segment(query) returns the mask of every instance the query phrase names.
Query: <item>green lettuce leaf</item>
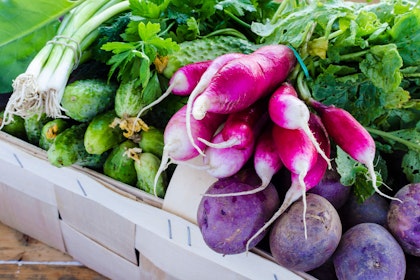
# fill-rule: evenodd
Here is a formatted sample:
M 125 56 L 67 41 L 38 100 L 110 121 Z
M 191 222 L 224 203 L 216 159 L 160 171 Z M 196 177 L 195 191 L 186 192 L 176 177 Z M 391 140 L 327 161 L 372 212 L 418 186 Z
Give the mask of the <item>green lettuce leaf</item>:
M 14 78 L 21 73 L 25 71 L 27 66 L 35 55 L 45 44 L 49 40 L 55 35 L 59 23 L 58 18 L 83 1 L 55 0 L 56 1 L 42 0 L 37 0 L 31 1 L 21 0 L 13 1 L 7 0 L 0 2 L 0 73 L 0 93 L 4 93 L 11 92 L 12 88 L 11 85 Z
M 406 154 L 405 154 L 402 160 L 402 169 L 408 180 L 408 181 L 413 183 L 420 182 L 420 152 L 412 150 L 411 150 Z
M 352 189 L 356 196 L 359 202 L 361 203 L 375 193 L 371 180 L 369 179 L 368 170 L 365 166 L 357 162 L 353 159 L 339 147 L 337 147 L 337 156 L 335 160 L 337 167 L 337 171 L 340 175 L 340 181 L 342 185 L 348 186 L 352 186 Z M 387 180 L 388 174 L 387 166 L 385 161 L 379 156 L 375 159 L 375 166 L 377 178 L 377 186 L 379 187 L 383 182 Z

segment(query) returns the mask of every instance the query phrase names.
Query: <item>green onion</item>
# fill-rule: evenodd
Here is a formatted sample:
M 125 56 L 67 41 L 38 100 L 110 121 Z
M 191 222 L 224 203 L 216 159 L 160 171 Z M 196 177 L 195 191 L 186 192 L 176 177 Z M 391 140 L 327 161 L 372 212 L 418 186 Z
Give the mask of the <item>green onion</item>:
M 5 108 L 3 125 L 10 123 L 15 115 L 25 118 L 44 113 L 48 116 L 54 118 L 63 118 L 62 108 L 60 104 L 63 93 L 71 73 L 84 58 L 83 53 L 98 36 L 98 27 L 113 17 L 129 9 L 129 1 L 115 0 L 85 0 L 64 16 L 57 31 L 56 36 L 43 47 L 36 55 L 27 68 L 25 72 L 19 75 L 13 82 L 13 92 Z

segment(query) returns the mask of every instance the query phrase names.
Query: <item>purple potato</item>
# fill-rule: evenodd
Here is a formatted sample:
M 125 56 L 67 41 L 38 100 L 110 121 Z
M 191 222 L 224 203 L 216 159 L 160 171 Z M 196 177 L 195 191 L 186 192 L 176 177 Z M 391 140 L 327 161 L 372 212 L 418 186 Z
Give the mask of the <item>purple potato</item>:
M 351 193 L 347 201 L 339 211 L 344 231 L 358 224 L 363 223 L 375 223 L 385 227 L 387 227 L 387 215 L 389 208 L 389 204 L 388 200 L 379 194 L 375 193 L 367 199 L 362 203 L 358 201 L 355 194 Z
M 391 280 L 403 280 L 406 272 L 406 262 L 404 253 L 401 247 L 388 230 L 379 224 L 371 223 L 361 223 L 351 228 L 344 233 L 337 249 L 333 256 L 333 261 L 336 273 L 339 280 L 344 279 L 348 280 L 355 279 L 359 280 L 364 279 L 368 280 L 372 279 Z
M 400 244 L 404 251 L 408 254 L 419 257 L 420 255 L 420 183 L 414 183 L 403 186 L 394 196 L 402 201 L 401 202 L 394 200 L 391 201 L 387 218 L 388 226 L 390 231 Z
M 280 216 L 273 225 L 269 237 L 270 250 L 276 262 L 288 269 L 300 271 L 310 271 L 322 265 L 331 257 L 339 243 L 342 233 L 342 225 L 338 214 L 336 210 L 329 201 L 319 195 L 308 193 L 306 197 L 307 205 L 305 218 L 307 230 L 307 240 L 305 236 L 303 220 L 304 207 L 303 200 L 301 199 L 292 204 L 287 211 Z
M 265 190 L 249 195 L 234 195 L 223 197 L 217 197 L 203 196 L 198 207 L 197 222 L 205 242 L 210 248 L 219 253 L 224 254 L 238 254 L 246 251 L 246 243 L 271 217 L 278 208 L 280 204 L 280 200 L 277 191 L 271 183 Z M 210 186 L 205 194 L 217 194 L 230 193 L 250 190 L 255 188 L 255 180 L 241 176 L 232 176 L 232 177 L 220 179 Z M 253 248 L 263 239 L 267 232 L 266 231 L 256 237 L 251 243 L 249 248 Z M 249 184 L 244 181 L 251 180 Z
M 337 209 L 341 208 L 347 200 L 350 194 L 351 188 L 347 186 L 342 185 L 340 181 L 340 176 L 335 169 L 327 169 L 324 176 L 320 182 L 314 187 L 307 192 L 320 195 L 327 199 L 333 206 Z

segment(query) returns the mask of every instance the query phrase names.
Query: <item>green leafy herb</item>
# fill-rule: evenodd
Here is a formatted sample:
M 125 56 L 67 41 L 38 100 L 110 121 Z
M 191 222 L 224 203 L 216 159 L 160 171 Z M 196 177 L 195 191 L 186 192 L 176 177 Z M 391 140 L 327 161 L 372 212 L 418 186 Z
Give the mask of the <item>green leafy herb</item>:
M 248 35 L 255 36 L 250 29 L 250 22 L 255 19 L 262 20 L 272 15 L 277 5 L 269 5 L 270 1 L 266 0 L 261 1 L 239 0 L 195 0 L 186 2 L 182 0 L 129 0 L 130 6 L 130 19 L 120 37 L 113 41 L 108 38 L 107 34 L 104 34 L 105 39 L 98 41 L 104 43 L 99 49 L 113 54 L 108 57 L 107 64 L 110 65 L 109 78 L 115 77 L 120 81 L 134 80 L 136 86 L 145 87 L 153 73 L 159 70 L 160 63 L 164 65 L 167 56 L 179 50 L 179 44 L 183 42 L 216 35 L 229 35 L 247 39 L 242 32 L 246 32 Z
M 109 42 L 103 45 L 101 49 L 108 51 L 112 51 L 114 54 L 108 62 L 111 66 L 109 76 L 111 76 L 118 70 L 117 78 L 121 81 L 134 80 L 138 81 L 136 86 L 146 86 L 151 75 L 151 65 L 159 55 L 163 57 L 174 51 L 178 50 L 178 44 L 169 38 L 163 38 L 158 35 L 161 30 L 159 23 L 143 22 L 139 22 L 137 25 L 137 33 L 139 37 L 139 40 L 134 42 Z M 131 28 L 128 32 L 132 32 Z

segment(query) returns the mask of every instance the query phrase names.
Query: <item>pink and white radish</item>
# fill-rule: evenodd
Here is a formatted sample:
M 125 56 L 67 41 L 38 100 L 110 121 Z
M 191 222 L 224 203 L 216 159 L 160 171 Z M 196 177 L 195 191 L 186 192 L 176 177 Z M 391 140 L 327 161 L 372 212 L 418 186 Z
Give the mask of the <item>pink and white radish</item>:
M 305 133 L 301 129 L 294 130 L 290 130 L 274 125 L 273 128 L 273 135 L 278 153 L 284 164 L 291 172 L 291 185 L 286 194 L 281 206 L 268 222 L 256 234 L 256 236 L 267 229 L 271 224 L 289 208 L 291 204 L 301 197 L 303 198 L 304 211 L 303 216 L 303 221 L 305 228 L 305 237 L 307 237 L 306 223 L 305 219 L 306 211 L 306 191 L 318 184 L 324 175 L 327 168 L 327 163 L 324 159 L 319 157 L 315 148 Z M 330 156 L 330 144 L 328 136 L 319 118 L 312 113 L 309 122 L 310 127 L 313 131 L 316 138 L 326 155 Z M 301 144 L 302 149 L 298 148 Z M 289 152 L 289 147 L 292 149 Z
M 327 157 L 330 157 L 331 151 L 331 145 L 328 133 L 319 116 L 311 112 L 310 117 L 308 124 L 310 128 L 313 133 L 316 140 L 320 145 L 320 147 Z M 327 168 L 329 164 L 322 158 L 317 156 L 317 160 L 314 166 L 309 170 L 307 175 L 306 175 L 304 180 L 307 187 L 312 188 L 316 186 L 323 178 Z M 296 178 L 296 174 L 292 174 L 292 180 L 295 175 Z
M 223 148 L 219 148 L 207 147 L 205 150 L 205 157 L 203 157 L 203 162 L 204 166 L 206 166 L 205 170 L 212 176 L 216 178 L 223 178 L 231 176 L 238 172 L 245 164 L 251 157 L 254 149 L 254 145 L 249 145 L 243 149 L 238 149 L 231 147 Z M 221 133 L 218 133 L 212 140 L 213 143 L 218 143 L 223 141 L 223 137 Z
M 165 127 L 164 136 L 164 147 L 160 166 L 155 179 L 155 185 L 160 175 L 171 162 L 181 163 L 199 155 L 198 151 L 191 145 L 186 132 L 186 117 L 187 105 L 185 105 L 173 115 Z M 211 113 L 202 120 L 191 119 L 191 131 L 194 138 L 199 137 L 205 139 L 210 139 L 219 127 L 226 119 L 225 115 Z M 201 142 L 196 143 L 201 149 L 205 149 L 205 144 Z
M 257 137 L 253 157 L 253 165 L 255 172 L 260 180 L 260 184 L 256 188 L 242 192 L 218 194 L 218 196 L 235 196 L 253 194 L 259 192 L 263 190 L 270 184 L 271 180 L 276 173 L 283 167 L 283 165 L 275 147 L 272 134 L 272 124 L 270 121 L 267 125 L 258 138 Z
M 188 64 L 179 68 L 173 75 L 169 81 L 169 85 L 165 92 L 158 98 L 146 106 L 141 109 L 137 116 L 139 118 L 149 109 L 163 101 L 170 93 L 181 96 L 187 96 L 191 94 L 191 93 L 198 83 L 200 79 L 203 74 L 207 69 L 212 62 L 211 60 L 206 60 Z
M 261 132 L 262 129 L 265 125 L 268 119 L 268 114 L 264 114 L 258 118 L 251 130 L 250 141 L 247 146 L 243 147 L 241 150 L 234 147 L 220 148 L 216 148 L 209 146 L 205 149 L 204 165 L 209 167 L 206 170 L 209 174 L 217 178 L 223 178 L 231 176 L 238 172 L 248 161 L 251 158 L 254 151 L 255 144 L 255 140 Z M 213 143 L 217 144 L 224 141 L 222 130 L 212 139 Z
M 260 136 L 257 140 L 256 145 L 254 152 L 254 156 L 253 160 L 254 168 L 257 174 L 261 180 L 261 184 L 258 188 L 254 189 L 255 193 L 265 188 L 271 181 L 272 177 L 284 166 L 277 152 L 274 142 L 272 132 L 272 123 L 270 123 L 267 128 Z
M 202 151 L 199 147 L 195 142 L 195 140 L 192 135 L 191 128 L 191 117 L 192 105 L 197 96 L 203 92 L 208 85 L 215 74 L 227 63 L 237 58 L 245 56 L 245 54 L 239 53 L 228 53 L 218 57 L 213 60 L 204 72 L 196 85 L 189 96 L 187 103 L 186 119 L 187 135 L 192 145 L 200 154 L 204 155 Z
M 377 185 L 377 177 L 374 168 L 374 162 L 376 147 L 374 140 L 367 130 L 347 111 L 332 105 L 326 105 L 311 98 L 310 103 L 320 116 L 323 124 L 332 140 L 344 151 L 355 160 L 365 165 L 368 171 L 372 181 L 372 186 L 377 193 L 389 199 L 396 200 L 396 198 L 387 195 L 380 191 Z
M 201 61 L 186 65 L 177 70 L 174 74 L 169 81 L 169 85 L 168 90 L 170 90 L 173 94 L 181 96 L 187 96 L 191 94 L 199 82 L 205 72 L 213 62 L 212 60 L 207 60 L 205 61 Z
M 278 126 L 289 129 L 302 129 L 307 135 L 314 145 L 318 152 L 327 163 L 329 168 L 331 169 L 330 159 L 326 155 L 315 138 L 309 126 L 310 112 L 308 107 L 302 100 L 297 97 L 297 94 L 293 86 L 289 83 L 283 83 L 270 97 L 268 105 L 268 108 L 271 120 Z
M 207 87 L 197 98 L 194 102 L 192 110 L 192 114 L 195 119 L 201 119 L 205 116 L 207 112 L 221 113 L 226 114 L 239 111 L 249 106 L 259 99 L 269 94 L 286 79 L 296 63 L 296 58 L 292 50 L 288 47 L 284 45 L 267 45 L 258 49 L 252 53 L 243 57 L 231 61 L 221 68 L 211 80 Z
M 233 113 L 229 114 L 225 123 L 221 131 L 223 141 L 216 143 L 209 142 L 203 139 L 198 139 L 203 142 L 208 146 L 214 148 L 228 148 L 230 147 L 238 149 L 245 149 L 254 143 L 255 139 L 254 130 L 256 125 L 260 120 L 262 116 L 267 110 L 267 99 L 259 100 L 250 106 L 238 112 Z

